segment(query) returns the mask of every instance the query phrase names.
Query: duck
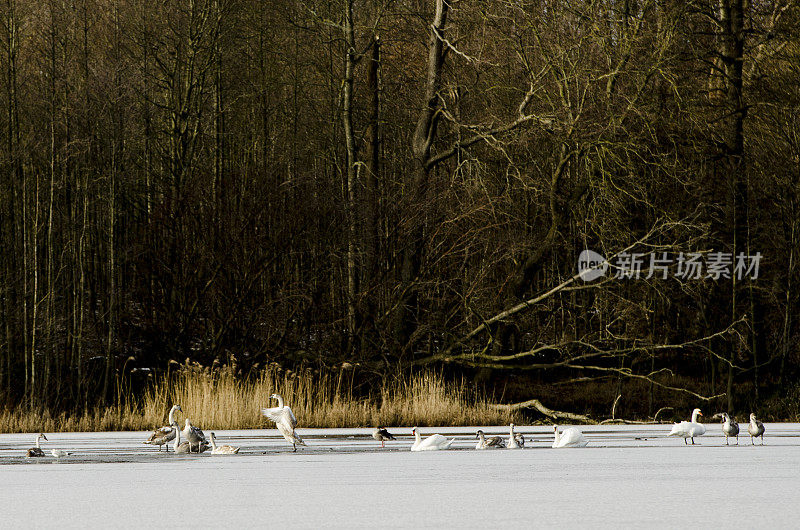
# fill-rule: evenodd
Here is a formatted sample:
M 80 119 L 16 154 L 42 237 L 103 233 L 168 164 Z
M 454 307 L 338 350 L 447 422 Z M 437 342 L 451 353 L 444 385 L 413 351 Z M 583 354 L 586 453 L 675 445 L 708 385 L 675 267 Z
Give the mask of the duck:
M 297 424 L 297 420 L 290 407 L 284 404 L 282 396 L 278 394 L 273 394 L 269 397 L 278 401 L 278 407 L 266 408 L 261 410 L 262 414 L 275 423 L 278 430 L 288 442 L 292 444 L 294 453 L 297 451 L 297 445 L 301 445 L 306 446 L 306 444 L 296 432 L 295 428 Z
M 175 421 L 175 413 L 179 411 L 183 412 L 180 405 L 173 405 L 168 414 L 168 424 L 153 431 L 150 437 L 142 443 L 146 444 L 157 445 L 159 453 L 163 445 L 168 452 L 169 445 L 168 442 L 172 441 L 175 436 L 172 425 Z
M 415 437 L 415 441 L 410 450 L 413 452 L 440 450 L 445 450 L 450 448 L 455 439 L 448 440 L 443 436 L 439 434 L 434 434 L 422 440 L 419 432 L 415 426 L 412 431 L 412 433 Z
M 475 449 L 500 448 L 505 448 L 505 443 L 500 436 L 494 436 L 490 438 L 486 438 L 482 430 L 478 430 L 476 434 L 476 439 L 479 439 Z
M 688 445 L 687 438 L 691 438 L 693 446 L 694 444 L 694 437 L 703 435 L 706 431 L 705 426 L 697 421 L 699 416 L 703 415 L 699 408 L 695 408 L 692 413 L 691 421 L 684 421 L 674 424 L 668 436 L 674 436 L 683 437 L 686 445 Z
M 515 424 L 511 423 L 510 428 L 509 437 L 506 446 L 507 448 L 512 449 L 520 448 L 524 447 L 524 437 L 520 434 L 514 432 Z
M 35 447 L 31 448 L 27 450 L 26 457 L 44 457 L 45 455 L 44 451 L 40 448 L 40 440 L 43 439 L 46 441 L 49 441 L 43 433 L 39 433 L 35 440 Z
M 225 445 L 217 446 L 216 443 L 215 433 L 211 431 L 210 436 L 211 450 L 211 454 L 237 454 L 241 448 L 235 447 L 229 445 Z
M 727 413 L 723 412 L 718 415 L 723 421 L 722 427 L 722 431 L 726 438 L 726 445 L 729 445 L 728 437 L 736 437 L 736 441 L 738 446 L 738 436 L 740 431 L 738 423 L 730 417 Z
M 199 428 L 191 424 L 190 419 L 185 419 L 185 426 L 182 433 L 186 438 L 190 445 L 190 450 L 193 451 L 196 449 L 198 453 L 201 452 L 200 447 L 204 445 L 208 447 L 208 442 L 202 430 Z
M 757 419 L 755 414 L 751 412 L 750 417 L 750 422 L 748 426 L 748 431 L 751 437 L 751 444 L 754 445 L 753 438 L 761 436 L 761 445 L 763 445 L 763 435 L 765 431 L 765 428 L 762 422 Z
M 580 430 L 576 428 L 566 428 L 563 432 L 559 432 L 557 424 L 554 428 L 554 441 L 552 447 L 555 448 L 564 448 L 585 447 L 588 443 L 588 441 Z
M 385 440 L 395 440 L 394 436 L 388 432 L 386 428 L 378 426 L 374 428 L 372 435 L 374 439 L 381 442 L 381 448 L 385 447 Z

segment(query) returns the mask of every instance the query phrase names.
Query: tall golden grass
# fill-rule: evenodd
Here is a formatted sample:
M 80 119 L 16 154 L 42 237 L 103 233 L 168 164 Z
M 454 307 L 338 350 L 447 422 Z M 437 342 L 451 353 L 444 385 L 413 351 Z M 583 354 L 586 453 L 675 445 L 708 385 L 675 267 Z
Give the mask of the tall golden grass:
M 431 426 L 464 425 L 496 425 L 519 421 L 517 413 L 503 412 L 493 408 L 485 396 L 474 394 L 464 382 L 449 382 L 440 374 L 428 372 L 416 374 L 386 382 L 363 397 L 356 396 L 352 388 L 354 377 L 351 369 L 333 373 L 291 372 L 272 366 L 248 378 L 239 378 L 228 368 L 212 369 L 186 364 L 174 373 L 163 376 L 148 387 L 141 396 L 133 397 L 120 389 L 115 405 L 78 413 L 53 415 L 46 411 L 18 409 L 0 411 L 0 432 L 40 432 L 131 430 L 147 430 L 165 424 L 167 411 L 174 404 L 179 404 L 193 423 L 205 429 L 245 429 L 273 427 L 259 412 L 262 407 L 275 406 L 275 401 L 270 399 L 271 394 L 280 393 L 292 408 L 301 427 L 352 427 L 382 425 Z

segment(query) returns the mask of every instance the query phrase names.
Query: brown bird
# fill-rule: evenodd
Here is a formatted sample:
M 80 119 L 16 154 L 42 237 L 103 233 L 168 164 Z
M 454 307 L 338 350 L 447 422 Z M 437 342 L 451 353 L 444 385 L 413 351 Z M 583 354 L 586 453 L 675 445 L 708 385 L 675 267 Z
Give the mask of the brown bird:
M 381 448 L 385 447 L 385 440 L 395 440 L 395 437 L 391 434 L 383 427 L 378 426 L 373 431 L 372 437 L 376 440 L 381 442 Z

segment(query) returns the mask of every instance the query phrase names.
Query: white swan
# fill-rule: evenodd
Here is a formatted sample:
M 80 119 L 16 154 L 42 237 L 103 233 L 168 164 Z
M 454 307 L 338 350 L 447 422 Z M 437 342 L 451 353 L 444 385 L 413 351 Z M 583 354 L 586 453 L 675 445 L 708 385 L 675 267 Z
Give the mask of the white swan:
M 173 440 L 175 436 L 172 425 L 176 421 L 174 416 L 177 411 L 182 411 L 181 405 L 174 405 L 169 412 L 168 424 L 155 430 L 147 440 L 143 442 L 145 444 L 158 445 L 160 451 L 163 444 L 168 452 L 169 442 Z
M 296 453 L 296 445 L 307 445 L 296 432 L 295 428 L 297 424 L 297 420 L 290 407 L 284 405 L 283 397 L 277 394 L 272 394 L 271 397 L 278 400 L 278 407 L 266 408 L 261 410 L 262 414 L 272 421 L 276 423 L 276 427 L 286 440 L 293 445 L 293 449 Z
M 384 428 L 379 426 L 379 427 L 374 428 L 372 436 L 374 439 L 381 442 L 381 446 L 383 449 L 386 440 L 395 440 L 395 437 Z
M 514 433 L 514 429 L 515 425 L 511 422 L 510 427 L 509 437 L 505 447 L 512 449 L 520 448 L 524 447 L 524 439 L 521 434 Z
M 173 449 L 176 454 L 187 454 L 193 452 L 193 447 L 191 443 L 187 441 L 181 442 L 181 431 L 177 422 L 176 421 L 173 425 L 174 436 Z M 209 446 L 205 444 L 200 444 L 199 447 L 198 452 L 205 452 Z
M 494 436 L 490 438 L 486 439 L 483 430 L 478 430 L 476 434 L 476 438 L 480 440 L 477 442 L 475 449 L 500 448 L 505 448 L 505 443 L 500 436 Z
M 415 437 L 415 441 L 410 450 L 414 452 L 424 451 L 441 450 L 449 449 L 455 439 L 448 440 L 443 436 L 439 434 L 434 434 L 422 440 L 416 427 L 414 427 L 412 433 Z
M 730 418 L 730 417 L 727 413 L 723 412 L 718 415 L 723 421 L 722 427 L 722 431 L 726 438 L 726 445 L 729 445 L 728 437 L 736 437 L 736 441 L 738 446 L 738 436 L 740 431 L 738 423 Z
M 185 421 L 185 426 L 182 433 L 187 439 L 190 445 L 190 450 L 194 451 L 196 449 L 199 454 L 201 451 L 200 447 L 204 445 L 208 446 L 208 442 L 203 432 L 200 428 L 193 426 L 188 418 Z
M 555 438 L 552 447 L 555 448 L 565 448 L 584 447 L 589 443 L 581 431 L 576 428 L 568 428 L 559 433 L 558 426 L 554 426 L 554 432 Z
M 45 455 L 44 451 L 40 447 L 40 440 L 43 439 L 46 441 L 48 441 L 46 437 L 43 433 L 39 433 L 35 440 L 35 447 L 31 448 L 27 450 L 26 457 L 44 457 Z
M 694 443 L 694 437 L 703 435 L 706 430 L 705 426 L 697 421 L 698 417 L 703 415 L 699 408 L 695 408 L 692 413 L 691 421 L 684 421 L 674 424 L 668 436 L 676 436 L 684 438 L 684 442 L 688 445 L 687 438 L 691 438 L 693 445 Z
M 210 436 L 211 449 L 211 454 L 238 454 L 240 447 L 234 447 L 229 445 L 225 445 L 217 446 L 216 443 L 215 433 L 211 431 Z
M 58 458 L 64 457 L 69 455 L 72 454 L 72 453 L 61 450 L 56 449 L 52 449 L 50 452 L 53 457 Z
M 763 435 L 765 431 L 765 427 L 761 421 L 757 420 L 755 414 L 751 412 L 750 417 L 750 422 L 748 426 L 748 432 L 751 437 L 751 444 L 754 445 L 753 437 L 761 437 L 761 445 L 763 445 Z

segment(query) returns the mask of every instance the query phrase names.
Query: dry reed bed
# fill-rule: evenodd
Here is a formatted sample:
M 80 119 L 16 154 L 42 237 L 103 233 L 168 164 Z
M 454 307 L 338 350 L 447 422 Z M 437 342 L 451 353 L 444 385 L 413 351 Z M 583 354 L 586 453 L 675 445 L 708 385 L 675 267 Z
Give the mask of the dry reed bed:
M 358 398 L 351 392 L 352 372 L 343 371 L 333 374 L 291 373 L 271 366 L 255 377 L 244 379 L 235 377 L 232 370 L 184 366 L 181 370 L 154 382 L 139 399 L 126 396 L 121 392 L 116 405 L 96 409 L 78 414 L 52 415 L 48 412 L 17 409 L 0 411 L 0 432 L 40 432 L 131 430 L 147 430 L 165 424 L 167 411 L 174 402 L 180 404 L 193 423 L 205 429 L 240 429 L 271 428 L 272 424 L 260 415 L 260 408 L 276 405 L 270 398 L 271 393 L 280 393 L 298 417 L 299 427 L 358 427 L 379 425 L 436 426 L 459 425 L 497 425 L 519 420 L 518 414 L 495 410 L 484 397 L 474 395 L 465 384 L 448 382 L 440 375 L 432 373 L 416 374 L 402 380 L 385 383 L 367 398 Z

